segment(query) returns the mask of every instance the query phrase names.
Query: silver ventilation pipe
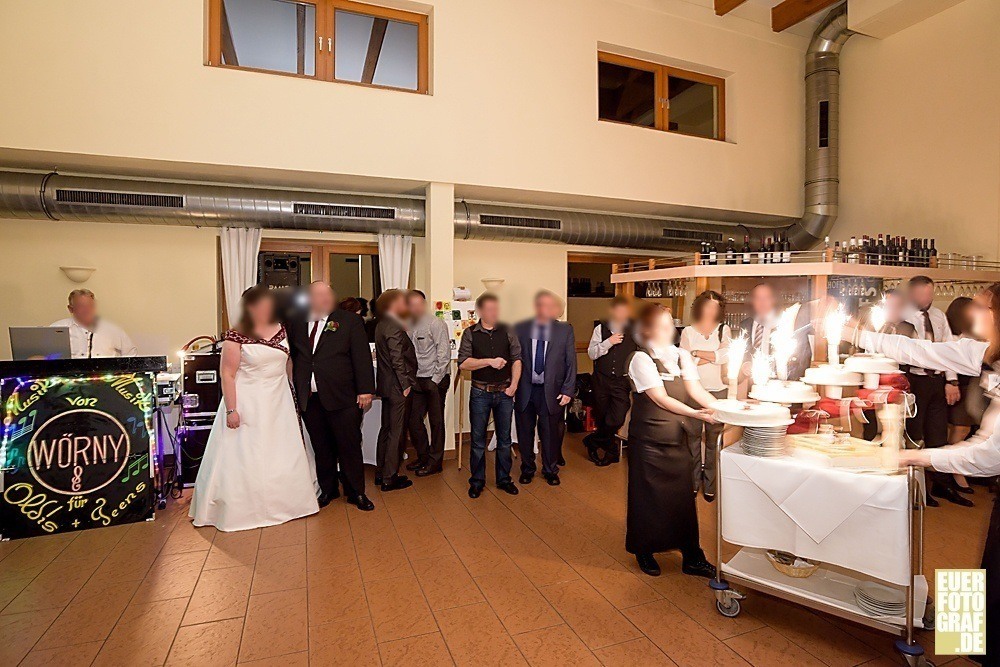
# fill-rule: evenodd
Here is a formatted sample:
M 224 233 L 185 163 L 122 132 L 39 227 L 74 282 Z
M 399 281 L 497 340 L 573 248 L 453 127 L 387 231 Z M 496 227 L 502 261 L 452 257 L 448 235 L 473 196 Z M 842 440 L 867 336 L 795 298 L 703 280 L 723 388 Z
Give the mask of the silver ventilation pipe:
M 302 230 L 402 234 L 420 236 L 424 235 L 424 202 L 420 199 L 277 189 L 262 189 L 240 186 L 203 184 L 25 172 L 0 172 L 0 217 L 29 218 L 48 218 L 54 220 L 162 224 L 212 227 L 241 226 Z
M 839 193 L 839 144 L 840 56 L 843 46 L 854 33 L 848 27 L 847 6 L 846 2 L 830 12 L 818 26 L 807 50 L 805 68 L 806 102 L 805 210 L 801 219 L 786 230 L 793 249 L 808 250 L 828 235 L 838 215 Z

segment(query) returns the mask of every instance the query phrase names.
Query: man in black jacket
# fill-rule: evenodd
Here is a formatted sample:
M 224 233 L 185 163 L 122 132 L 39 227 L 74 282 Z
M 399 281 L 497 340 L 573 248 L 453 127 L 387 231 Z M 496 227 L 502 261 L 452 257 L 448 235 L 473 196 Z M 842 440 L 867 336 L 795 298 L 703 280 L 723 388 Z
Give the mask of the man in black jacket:
M 408 317 L 405 291 L 397 289 L 391 289 L 382 293 L 375 304 L 379 319 L 375 333 L 375 343 L 377 367 L 376 378 L 377 391 L 382 400 L 381 426 L 377 446 L 377 472 L 376 481 L 384 492 L 405 488 L 412 485 L 412 481 L 398 472 L 403 453 L 409 405 L 412 391 L 417 382 L 417 360 L 414 345 L 408 334 L 405 323 Z
M 287 323 L 293 370 L 293 381 L 299 406 L 315 452 L 317 474 L 321 489 L 319 503 L 321 508 L 339 495 L 337 468 L 339 462 L 340 476 L 347 501 L 366 511 L 374 509 L 374 505 L 365 495 L 361 429 L 363 414 L 371 405 L 375 387 L 372 358 L 363 322 L 357 314 L 334 309 L 335 295 L 329 284 L 317 280 L 310 287 L 310 313 L 308 321 L 293 319 Z

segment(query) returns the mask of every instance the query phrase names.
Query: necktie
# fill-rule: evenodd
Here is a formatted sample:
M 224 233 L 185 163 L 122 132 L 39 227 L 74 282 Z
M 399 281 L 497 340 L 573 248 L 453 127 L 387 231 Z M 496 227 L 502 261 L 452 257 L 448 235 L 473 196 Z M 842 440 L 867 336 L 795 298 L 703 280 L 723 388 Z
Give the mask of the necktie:
M 310 346 L 310 350 L 314 350 L 317 334 L 319 327 L 319 321 L 313 321 L 309 337 Z
M 935 341 L 935 338 L 932 324 L 928 310 L 929 310 L 929 306 L 927 309 L 921 309 L 924 325 L 924 338 L 933 342 Z
M 545 326 L 538 326 L 538 337 L 536 341 L 536 345 L 533 368 L 535 374 L 540 375 L 544 372 L 545 348 Z
M 754 322 L 754 329 L 752 345 L 753 350 L 757 350 L 761 347 L 763 336 L 763 324 Z

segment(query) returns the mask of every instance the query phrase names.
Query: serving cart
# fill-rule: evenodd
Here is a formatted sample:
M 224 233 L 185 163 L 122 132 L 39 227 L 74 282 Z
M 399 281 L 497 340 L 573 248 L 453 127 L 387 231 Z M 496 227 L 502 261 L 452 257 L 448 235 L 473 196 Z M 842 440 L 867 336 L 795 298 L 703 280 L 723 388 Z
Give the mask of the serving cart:
M 728 498 L 722 474 L 724 451 L 738 446 L 738 442 L 726 448 L 723 443 L 725 433 L 736 427 L 727 427 L 719 437 L 716 456 L 718 475 L 716 497 L 717 525 L 716 543 L 719 565 L 716 578 L 710 580 L 709 585 L 715 596 L 717 612 L 727 617 L 737 617 L 741 612 L 741 602 L 746 596 L 743 590 L 755 590 L 878 630 L 896 635 L 895 648 L 910 667 L 934 666 L 926 657 L 923 647 L 914 639 L 914 627 L 932 629 L 934 614 L 929 597 L 923 615 L 918 619 L 914 601 L 916 584 L 921 583 L 921 594 L 927 587 L 923 577 L 924 505 L 917 470 L 911 466 L 904 472 L 907 504 L 905 540 L 908 567 L 905 586 L 906 606 L 905 617 L 901 619 L 871 616 L 860 608 L 856 602 L 844 594 L 860 583 L 877 579 L 868 573 L 838 568 L 817 572 L 816 577 L 796 578 L 785 575 L 770 565 L 763 548 L 744 547 L 727 562 L 723 562 L 724 518 Z

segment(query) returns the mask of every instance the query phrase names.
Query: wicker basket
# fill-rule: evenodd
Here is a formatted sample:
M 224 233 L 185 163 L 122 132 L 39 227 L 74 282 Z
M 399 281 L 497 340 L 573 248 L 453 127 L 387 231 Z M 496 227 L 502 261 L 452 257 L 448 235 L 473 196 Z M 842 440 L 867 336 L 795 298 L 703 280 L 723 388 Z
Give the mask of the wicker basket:
M 812 575 L 819 567 L 819 563 L 808 562 L 811 564 L 804 566 L 797 566 L 780 561 L 778 553 L 786 557 L 790 556 L 793 563 L 796 558 L 794 555 L 769 550 L 766 553 L 768 560 L 776 570 L 788 576 L 795 578 L 806 578 Z

